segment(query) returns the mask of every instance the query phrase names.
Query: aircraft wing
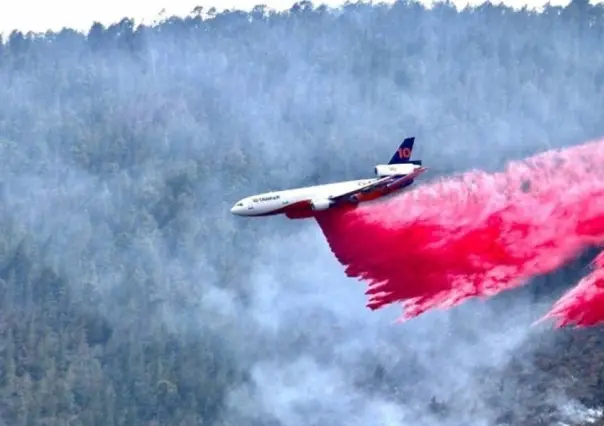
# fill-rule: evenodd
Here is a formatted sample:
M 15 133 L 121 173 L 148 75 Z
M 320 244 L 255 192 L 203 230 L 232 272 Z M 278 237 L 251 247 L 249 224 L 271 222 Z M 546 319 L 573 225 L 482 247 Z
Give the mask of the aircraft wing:
M 404 183 L 414 178 L 418 175 L 425 171 L 425 168 L 420 168 L 407 175 L 394 175 L 388 176 L 378 179 L 378 180 L 366 185 L 347 192 L 328 197 L 333 201 L 338 202 L 356 194 L 368 192 L 385 186 L 394 187 Z
M 389 176 L 379 179 L 376 181 L 366 185 L 347 192 L 335 195 L 329 197 L 330 200 L 337 202 L 349 197 L 358 193 L 368 192 L 372 190 L 385 185 L 389 182 L 392 181 L 395 176 Z

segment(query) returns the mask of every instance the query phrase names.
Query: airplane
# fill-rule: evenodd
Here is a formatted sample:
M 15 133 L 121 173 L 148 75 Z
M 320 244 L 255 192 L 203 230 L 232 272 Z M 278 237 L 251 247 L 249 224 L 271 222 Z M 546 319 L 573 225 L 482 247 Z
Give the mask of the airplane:
M 411 185 L 416 177 L 427 170 L 422 164 L 422 160 L 410 160 L 413 148 L 415 137 L 409 137 L 404 139 L 388 163 L 375 166 L 374 172 L 378 177 L 374 178 L 339 182 L 279 191 L 273 191 L 247 197 L 236 202 L 230 210 L 232 214 L 239 216 L 254 217 L 261 217 L 282 214 L 291 219 L 300 219 L 314 217 L 316 212 L 346 206 L 355 206 L 360 203 L 373 200 L 403 189 Z

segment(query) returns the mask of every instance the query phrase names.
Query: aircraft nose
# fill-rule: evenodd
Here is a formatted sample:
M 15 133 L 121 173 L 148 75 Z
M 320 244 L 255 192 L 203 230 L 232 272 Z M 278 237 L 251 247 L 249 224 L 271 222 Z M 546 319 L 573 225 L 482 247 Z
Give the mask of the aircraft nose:
M 238 202 L 234 205 L 232 207 L 230 210 L 231 213 L 235 215 L 242 215 L 244 208 L 242 202 Z

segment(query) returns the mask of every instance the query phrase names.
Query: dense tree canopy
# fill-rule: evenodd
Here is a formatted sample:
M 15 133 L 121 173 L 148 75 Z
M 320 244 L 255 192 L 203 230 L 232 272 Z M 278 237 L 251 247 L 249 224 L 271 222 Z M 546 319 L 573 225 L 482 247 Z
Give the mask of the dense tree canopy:
M 249 13 L 196 10 L 190 17 L 167 19 L 153 26 L 138 26 L 128 18 L 108 27 L 95 23 L 86 35 L 67 29 L 53 34 L 11 33 L 0 46 L 0 360 L 0 418 L 6 425 L 285 425 L 496 424 L 544 421 L 551 400 L 599 406 L 604 400 L 594 360 L 601 345 L 596 334 L 542 331 L 529 325 L 575 276 L 572 267 L 489 304 L 469 304 L 449 312 L 431 314 L 404 325 L 390 326 L 397 312 L 367 312 L 360 286 L 346 280 L 312 222 L 289 222 L 284 219 L 237 220 L 228 209 L 236 199 L 255 192 L 368 175 L 373 165 L 388 159 L 402 136 L 417 135 L 416 152 L 437 176 L 476 167 L 494 171 L 508 161 L 556 146 L 581 143 L 604 133 L 604 7 L 578 0 L 565 7 L 547 7 L 540 13 L 487 4 L 459 11 L 445 2 L 430 9 L 402 0 L 392 5 L 349 4 L 336 10 L 303 2 L 280 14 L 259 6 Z

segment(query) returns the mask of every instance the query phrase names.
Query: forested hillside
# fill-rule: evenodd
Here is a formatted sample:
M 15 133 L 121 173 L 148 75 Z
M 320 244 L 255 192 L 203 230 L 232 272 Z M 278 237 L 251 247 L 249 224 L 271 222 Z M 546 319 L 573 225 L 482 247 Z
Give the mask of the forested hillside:
M 449 312 L 432 313 L 404 324 L 393 324 L 400 310 L 367 311 L 362 284 L 346 279 L 314 222 L 273 218 L 253 220 L 232 217 L 228 209 L 238 198 L 262 191 L 372 175 L 373 165 L 388 160 L 403 136 L 417 135 L 414 155 L 424 160 L 432 177 L 477 167 L 495 171 L 507 161 L 553 147 L 579 143 L 604 134 L 604 7 L 576 1 L 564 8 L 548 7 L 541 13 L 490 5 L 458 11 L 445 3 L 428 10 L 416 3 L 398 2 L 392 6 L 355 4 L 334 10 L 299 2 L 286 12 L 196 12 L 187 18 L 170 18 L 154 26 L 139 26 L 127 19 L 106 28 L 96 23 L 86 35 L 66 29 L 58 33 L 30 34 L 14 32 L 3 40 L 0 53 L 0 425 L 99 425 L 468 426 L 557 424 L 555 418 L 587 425 L 586 410 L 604 405 L 601 331 L 552 331 L 549 324 L 530 326 L 588 263 L 589 255 L 557 274 L 490 302 L 469 303 Z

